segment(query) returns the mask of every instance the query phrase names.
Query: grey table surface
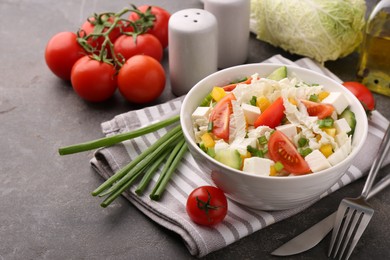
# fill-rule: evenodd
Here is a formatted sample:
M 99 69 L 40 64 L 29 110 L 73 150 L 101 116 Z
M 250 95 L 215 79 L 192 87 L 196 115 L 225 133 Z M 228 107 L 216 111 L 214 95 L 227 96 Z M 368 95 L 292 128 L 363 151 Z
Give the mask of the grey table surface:
M 142 108 L 124 101 L 118 93 L 108 101 L 98 104 L 87 103 L 75 95 L 69 83 L 59 80 L 47 68 L 44 59 L 44 48 L 51 36 L 60 31 L 76 31 L 86 17 L 94 12 L 117 11 L 128 5 L 128 1 L 121 0 L 103 1 L 70 0 L 66 1 L 42 0 L 0 0 L 0 7 L 0 51 L 1 55 L 0 72 L 0 177 L 0 259 L 193 259 L 179 236 L 150 220 L 125 199 L 119 198 L 111 208 L 103 209 L 89 193 L 103 181 L 88 164 L 93 152 L 63 157 L 58 156 L 57 149 L 62 146 L 102 137 L 100 123 L 129 110 Z M 288 219 L 265 228 L 221 250 L 207 255 L 204 259 L 278 259 L 270 255 L 271 251 L 334 211 L 342 198 L 346 196 L 358 196 L 365 180 L 359 180 L 325 198 L 306 210 Z M 390 255 L 390 206 L 390 192 L 386 191 L 370 201 L 376 211 L 372 221 L 354 251 L 352 259 L 387 259 Z M 248 63 L 259 62 L 276 54 L 281 54 L 293 60 L 301 58 L 257 40 L 252 34 L 250 41 L 250 51 Z M 355 53 L 336 61 L 327 62 L 326 66 L 343 80 L 355 80 L 355 70 L 358 57 Z M 160 5 L 172 13 L 185 8 L 203 8 L 200 0 L 156 0 L 145 1 L 133 0 L 134 4 L 151 4 Z M 310 251 L 285 259 L 327 259 L 326 254 L 330 236 Z M 377 109 L 386 117 L 390 119 L 390 98 L 376 95 Z M 168 81 L 164 93 L 153 105 L 173 98 Z M 168 70 L 168 54 L 165 50 L 164 67 Z M 390 172 L 389 166 L 380 173 Z

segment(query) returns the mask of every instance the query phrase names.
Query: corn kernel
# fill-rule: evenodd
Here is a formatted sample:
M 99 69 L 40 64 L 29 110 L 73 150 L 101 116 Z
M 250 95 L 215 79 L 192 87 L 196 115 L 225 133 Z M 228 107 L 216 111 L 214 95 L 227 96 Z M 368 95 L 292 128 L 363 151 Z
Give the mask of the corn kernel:
M 256 103 L 256 107 L 257 105 L 260 109 L 262 113 L 263 112 L 271 105 L 271 103 L 268 98 L 267 98 L 264 96 L 259 96 L 261 97 L 257 97 Z
M 276 176 L 277 174 L 277 172 L 273 164 L 272 166 L 271 164 L 270 168 L 270 172 L 269 176 Z
M 217 102 L 223 98 L 225 95 L 226 97 L 226 93 L 224 89 L 220 87 L 214 87 L 211 92 L 211 95 L 213 99 Z
M 324 128 L 323 131 L 327 133 L 329 135 L 333 137 L 337 136 L 336 135 L 336 128 Z
M 333 149 L 331 144 L 324 144 L 326 145 L 322 145 L 319 150 L 320 150 L 320 151 L 326 158 L 330 156 L 332 153 L 333 155 Z
M 291 97 L 289 97 L 288 100 L 291 104 L 297 106 L 298 103 L 297 102 L 295 98 Z
M 204 133 L 201 137 L 201 139 L 203 143 L 206 148 L 210 148 L 215 146 L 215 142 L 212 137 L 209 133 Z
M 326 91 L 323 91 L 319 93 L 318 96 L 319 100 L 321 101 L 327 97 L 327 95 L 328 97 L 330 93 Z

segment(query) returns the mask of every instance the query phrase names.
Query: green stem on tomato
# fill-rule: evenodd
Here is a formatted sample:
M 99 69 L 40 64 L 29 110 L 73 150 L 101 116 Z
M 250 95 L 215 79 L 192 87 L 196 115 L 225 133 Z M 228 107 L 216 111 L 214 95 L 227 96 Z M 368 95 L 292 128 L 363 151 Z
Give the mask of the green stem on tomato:
M 172 158 L 173 160 L 169 163 L 165 164 L 168 165 L 167 169 L 161 174 L 159 179 L 155 186 L 155 187 L 149 197 L 153 200 L 159 200 L 165 190 L 166 186 L 171 178 L 175 170 L 183 157 L 187 151 L 187 144 L 186 144 L 184 139 L 182 139 L 176 146 L 172 154 L 176 153 L 175 154 Z
M 134 167 L 150 154 L 152 153 L 158 148 L 173 137 L 174 136 L 175 138 L 177 134 L 183 132 L 181 131 L 181 127 L 182 126 L 178 125 L 168 132 L 149 147 L 143 152 L 139 155 L 127 165 L 109 178 L 101 185 L 96 189 L 92 192 L 93 197 L 98 195 L 107 189 L 124 176 Z
M 106 137 L 91 141 L 73 145 L 60 148 L 58 151 L 60 155 L 65 155 L 77 153 L 95 149 L 102 147 L 110 146 L 121 142 L 127 140 L 131 139 L 150 133 L 167 126 L 173 124 L 179 120 L 179 115 L 177 115 L 167 119 L 151 125 L 129 132 L 119 134 L 108 137 Z

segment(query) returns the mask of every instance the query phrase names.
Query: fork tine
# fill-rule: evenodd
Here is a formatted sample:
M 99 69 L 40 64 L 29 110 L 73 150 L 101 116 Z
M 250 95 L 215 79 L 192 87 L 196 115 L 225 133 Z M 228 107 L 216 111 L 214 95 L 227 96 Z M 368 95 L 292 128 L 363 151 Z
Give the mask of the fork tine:
M 372 214 L 368 214 L 362 213 L 361 221 L 360 222 L 358 228 L 352 241 L 348 251 L 345 259 L 348 259 L 350 256 L 360 238 L 368 225 L 372 217 Z
M 345 239 L 345 234 L 346 232 L 349 228 L 351 221 L 351 219 L 353 219 L 355 211 L 348 207 L 348 211 L 345 212 L 346 216 L 343 224 L 342 229 L 339 233 L 336 247 L 335 248 L 333 255 L 333 258 L 335 258 L 339 250 L 341 244 Z
M 353 233 L 357 230 L 355 229 L 359 229 L 359 224 L 358 224 L 362 217 L 364 213 L 354 210 L 354 213 L 352 217 L 352 220 L 348 228 L 348 233 L 344 240 L 343 240 L 344 242 L 341 250 L 339 254 L 339 258 L 340 260 L 343 255 L 345 250 L 350 242 L 352 238 Z M 348 259 L 347 257 L 346 259 Z
M 344 217 L 348 214 L 349 208 L 344 206 L 343 201 L 342 201 L 339 206 L 335 220 L 335 225 L 333 229 L 332 234 L 330 246 L 328 253 L 328 257 L 330 257 L 332 253 L 333 248 L 335 245 L 338 237 L 340 241 L 340 232 L 339 234 L 340 228 L 344 226 L 342 226 Z

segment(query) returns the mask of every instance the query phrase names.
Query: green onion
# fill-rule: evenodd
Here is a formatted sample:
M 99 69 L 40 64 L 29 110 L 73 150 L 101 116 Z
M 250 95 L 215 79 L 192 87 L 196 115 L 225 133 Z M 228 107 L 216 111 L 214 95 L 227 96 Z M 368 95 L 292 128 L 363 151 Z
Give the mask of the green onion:
M 153 200 L 159 200 L 165 190 L 165 188 L 172 176 L 174 172 L 174 171 L 182 158 L 185 154 L 188 148 L 186 143 L 184 139 L 177 144 L 169 157 L 161 175 L 154 188 L 151 194 L 150 193 L 150 198 Z
M 263 150 L 262 152 L 261 150 L 251 147 L 253 146 L 247 146 L 247 151 L 253 156 L 259 157 L 263 158 L 264 156 Z
M 307 145 L 309 141 L 309 140 L 303 137 L 301 137 L 298 141 L 298 145 L 299 147 L 303 147 Z
M 268 141 L 266 137 L 267 136 L 262 136 L 258 138 L 258 140 L 259 144 L 263 145 L 268 143 Z
M 230 83 L 230 84 L 234 84 L 246 81 L 248 78 L 246 77 L 242 77 L 244 78 L 240 78 L 231 82 Z
M 274 165 L 276 171 L 279 172 L 284 168 L 284 165 L 279 161 L 277 161 Z
M 202 101 L 200 104 L 201 107 L 209 107 L 212 102 L 212 97 L 210 92 Z
M 319 100 L 319 99 L 318 95 L 314 94 L 311 94 L 313 95 L 310 95 L 309 100 L 314 102 L 318 102 Z
M 119 143 L 123 141 L 131 139 L 150 133 L 167 126 L 173 124 L 179 120 L 179 115 L 168 118 L 168 119 L 159 122 L 136 130 L 135 131 L 123 133 L 112 136 L 99 139 L 87 142 L 60 148 L 58 151 L 60 155 L 65 155 L 77 153 L 95 149 L 110 146 Z
M 256 106 L 257 98 L 256 96 L 252 96 L 251 101 L 250 99 L 250 103 L 252 106 Z
M 299 148 L 298 150 L 300 154 L 304 157 L 305 157 L 312 152 L 312 149 L 310 148 Z
M 212 132 L 213 128 L 213 122 L 211 121 L 208 123 L 208 127 L 207 132 Z
M 139 185 L 135 191 L 137 195 L 141 195 L 144 191 L 150 182 L 150 181 L 156 172 L 158 168 L 161 164 L 166 158 L 170 153 L 170 151 L 168 150 L 158 158 L 157 159 L 148 169 L 148 170 L 144 175 L 142 179 L 139 184 Z
M 317 121 L 318 124 L 320 128 L 329 128 L 333 126 L 334 120 L 332 118 L 328 117 L 327 118 L 321 119 Z
M 105 182 L 92 192 L 93 197 L 94 196 L 98 195 L 107 189 L 116 182 L 126 175 L 129 171 L 135 167 L 146 157 L 150 154 L 156 152 L 154 151 L 163 145 L 163 144 L 168 142 L 172 138 L 176 138 L 182 134 L 181 128 L 180 124 L 168 132 L 149 147 L 143 152 L 139 155 L 127 165 L 119 171 L 106 180 Z

